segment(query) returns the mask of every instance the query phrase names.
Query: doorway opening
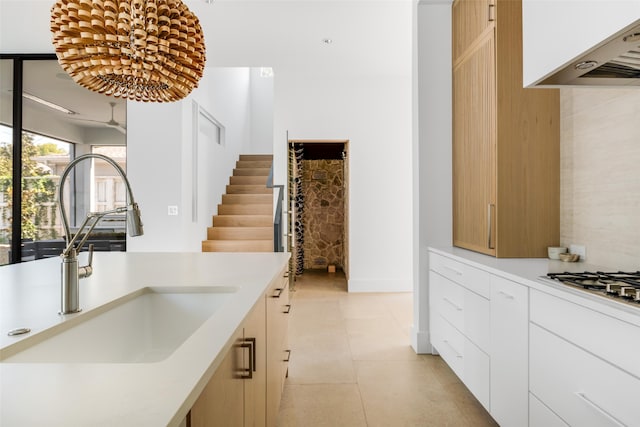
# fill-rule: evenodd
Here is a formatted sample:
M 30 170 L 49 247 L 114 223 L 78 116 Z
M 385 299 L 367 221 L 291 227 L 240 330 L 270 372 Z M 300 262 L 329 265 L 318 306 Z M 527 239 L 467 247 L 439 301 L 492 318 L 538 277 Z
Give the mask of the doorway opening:
M 290 276 L 293 280 L 308 271 L 318 274 L 324 272 L 331 274 L 343 275 L 348 280 L 349 275 L 348 216 L 349 197 L 348 186 L 349 181 L 348 160 L 348 140 L 289 140 L 288 151 L 288 169 L 289 243 L 289 249 L 291 253 Z

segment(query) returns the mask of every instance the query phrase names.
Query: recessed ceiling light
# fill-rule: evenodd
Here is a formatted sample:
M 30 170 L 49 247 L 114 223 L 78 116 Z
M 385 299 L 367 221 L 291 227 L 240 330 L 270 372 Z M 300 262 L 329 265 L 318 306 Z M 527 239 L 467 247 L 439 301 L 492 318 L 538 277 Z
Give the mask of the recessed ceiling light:
M 326 44 L 330 44 L 334 41 L 333 40 L 329 38 L 326 38 L 322 39 L 322 42 Z

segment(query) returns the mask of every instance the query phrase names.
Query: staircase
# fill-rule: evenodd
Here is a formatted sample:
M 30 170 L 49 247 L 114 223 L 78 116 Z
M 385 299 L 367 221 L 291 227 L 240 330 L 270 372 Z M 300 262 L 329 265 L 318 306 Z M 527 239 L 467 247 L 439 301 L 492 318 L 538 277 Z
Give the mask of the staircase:
M 226 188 L 226 193 L 222 197 L 222 203 L 218 205 L 218 215 L 213 216 L 213 226 L 207 229 L 207 240 L 202 242 L 202 252 L 273 252 L 274 248 L 273 237 L 273 190 L 266 186 L 267 180 L 273 159 L 272 155 L 241 155 Z

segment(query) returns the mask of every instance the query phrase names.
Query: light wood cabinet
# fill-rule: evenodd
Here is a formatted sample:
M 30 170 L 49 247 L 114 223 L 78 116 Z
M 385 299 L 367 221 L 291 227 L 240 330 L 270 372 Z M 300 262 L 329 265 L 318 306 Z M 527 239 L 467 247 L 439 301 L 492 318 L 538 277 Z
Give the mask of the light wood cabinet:
M 267 327 L 269 339 L 267 346 L 267 392 L 266 413 L 268 426 L 275 426 L 280 405 L 281 397 L 287 372 L 290 353 L 288 346 L 288 320 L 291 307 L 289 303 L 289 283 L 288 275 L 283 271 L 280 279 L 267 293 Z
M 233 345 L 191 409 L 189 416 L 191 422 L 186 424 L 192 427 L 244 427 L 244 380 L 240 371 L 244 365 L 243 356 L 244 350 L 241 346 L 243 342 L 243 331 L 241 327 L 234 336 Z
M 220 365 L 191 409 L 189 417 L 191 427 L 213 427 L 217 426 L 230 427 L 274 427 L 276 423 L 284 382 L 288 357 L 288 313 L 290 309 L 288 294 L 288 278 L 284 277 L 285 269 L 272 281 L 260 300 L 254 306 L 234 335 L 233 344 Z
M 521 2 L 512 0 L 455 0 L 453 7 L 453 241 L 456 246 L 499 257 L 546 257 L 546 247 L 559 245 L 559 92 L 554 89 L 523 89 L 522 84 L 522 57 Z
M 265 323 L 266 307 L 262 301 L 259 301 L 246 319 L 244 325 L 244 344 L 250 346 L 248 351 L 243 352 L 244 366 L 254 368 L 250 378 L 244 380 L 244 401 L 245 427 L 264 427 L 266 422 L 266 395 L 265 395 L 267 376 L 267 331 Z M 249 361 L 249 356 L 254 359 Z
M 495 0 L 478 0 L 474 1 L 458 1 L 453 4 L 453 16 L 452 28 L 455 35 L 452 47 L 454 60 L 460 57 L 473 43 L 479 39 L 484 32 L 493 29 L 491 24 L 495 18 Z

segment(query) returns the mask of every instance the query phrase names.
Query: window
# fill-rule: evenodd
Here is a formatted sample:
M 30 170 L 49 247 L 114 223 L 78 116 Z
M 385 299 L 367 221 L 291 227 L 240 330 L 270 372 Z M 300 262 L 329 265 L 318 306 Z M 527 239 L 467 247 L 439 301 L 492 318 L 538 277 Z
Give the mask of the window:
M 102 145 L 94 149 L 114 158 L 124 169 L 126 105 L 124 101 L 111 99 L 78 86 L 60 67 L 54 55 L 24 54 L 0 54 L 0 265 L 59 255 L 64 247 L 64 234 L 57 202 L 60 174 L 75 157 L 93 150 L 92 145 Z M 75 232 L 89 211 L 102 211 L 126 205 L 125 187 L 117 173 L 99 162 L 87 162 L 79 163 L 69 176 L 64 188 L 63 201 L 70 221 L 71 233 Z M 118 218 L 105 217 L 89 240 L 102 250 L 125 250 L 125 215 Z M 114 106 L 117 121 L 124 126 L 112 126 Z

